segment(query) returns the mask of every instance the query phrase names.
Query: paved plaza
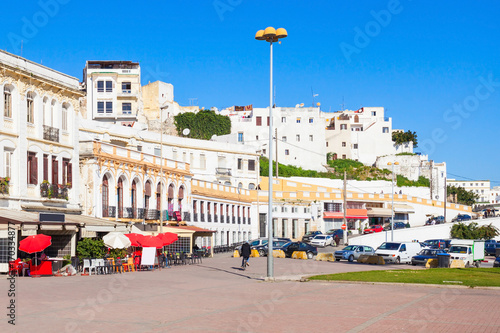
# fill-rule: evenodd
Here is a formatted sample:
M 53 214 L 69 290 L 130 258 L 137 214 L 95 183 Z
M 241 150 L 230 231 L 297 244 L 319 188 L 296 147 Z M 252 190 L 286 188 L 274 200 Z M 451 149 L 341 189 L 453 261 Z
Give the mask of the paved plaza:
M 8 325 L 5 314 L 0 325 L 0 332 L 207 332 L 451 332 L 500 332 L 500 289 L 460 288 L 387 284 L 365 284 L 322 282 L 300 282 L 300 277 L 318 273 L 329 273 L 394 268 L 411 268 L 405 265 L 395 266 L 377 266 L 343 262 L 318 262 L 309 260 L 275 259 L 276 282 L 263 282 L 266 272 L 266 258 L 251 258 L 249 268 L 245 271 L 238 269 L 242 261 L 227 254 L 219 254 L 213 258 L 205 259 L 202 264 L 181 266 L 149 272 L 145 271 L 111 275 L 63 277 L 16 278 L 16 326 Z M 8 280 L 2 276 L 2 307 L 5 313 L 10 300 L 7 296 Z

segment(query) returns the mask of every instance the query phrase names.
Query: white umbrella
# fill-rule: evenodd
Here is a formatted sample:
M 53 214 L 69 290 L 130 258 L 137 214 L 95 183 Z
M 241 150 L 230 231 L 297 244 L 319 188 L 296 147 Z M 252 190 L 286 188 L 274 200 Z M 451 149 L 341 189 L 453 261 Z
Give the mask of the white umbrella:
M 110 232 L 103 237 L 104 244 L 109 247 L 115 249 L 120 249 L 127 248 L 131 246 L 131 243 L 128 237 L 126 237 L 123 233 L 117 232 Z

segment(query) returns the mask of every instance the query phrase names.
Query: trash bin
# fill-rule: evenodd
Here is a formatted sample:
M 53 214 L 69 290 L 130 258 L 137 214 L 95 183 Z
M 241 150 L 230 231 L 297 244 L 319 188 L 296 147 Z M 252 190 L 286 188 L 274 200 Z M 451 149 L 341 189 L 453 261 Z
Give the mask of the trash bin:
M 450 264 L 450 254 L 446 253 L 441 253 L 437 255 L 438 259 L 438 268 L 449 268 Z

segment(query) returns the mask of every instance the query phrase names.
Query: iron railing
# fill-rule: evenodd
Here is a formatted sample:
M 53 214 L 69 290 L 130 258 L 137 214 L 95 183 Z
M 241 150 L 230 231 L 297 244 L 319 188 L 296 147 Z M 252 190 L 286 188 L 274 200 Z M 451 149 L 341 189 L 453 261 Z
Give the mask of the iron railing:
M 59 130 L 58 128 L 50 127 L 52 126 L 43 125 L 43 139 L 46 140 L 55 142 L 59 142 Z
M 63 199 L 68 200 L 68 192 L 69 186 L 65 185 L 55 184 L 45 183 L 41 183 L 40 186 L 40 191 L 41 197 L 43 197 L 51 199 Z

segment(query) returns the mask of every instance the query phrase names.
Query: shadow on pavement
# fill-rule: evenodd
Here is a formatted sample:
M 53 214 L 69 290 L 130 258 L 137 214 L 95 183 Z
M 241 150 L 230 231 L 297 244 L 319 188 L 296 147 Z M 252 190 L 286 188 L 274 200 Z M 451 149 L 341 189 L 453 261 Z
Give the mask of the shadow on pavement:
M 265 280 L 261 278 L 257 278 L 253 277 L 243 274 L 215 267 L 202 265 L 198 265 L 201 267 L 202 267 L 218 271 L 223 272 L 234 275 L 247 278 L 247 279 L 251 279 L 259 281 L 263 281 Z M 233 267 L 235 266 L 231 267 L 233 270 L 237 270 L 243 272 L 244 270 L 243 268 L 239 267 Z

